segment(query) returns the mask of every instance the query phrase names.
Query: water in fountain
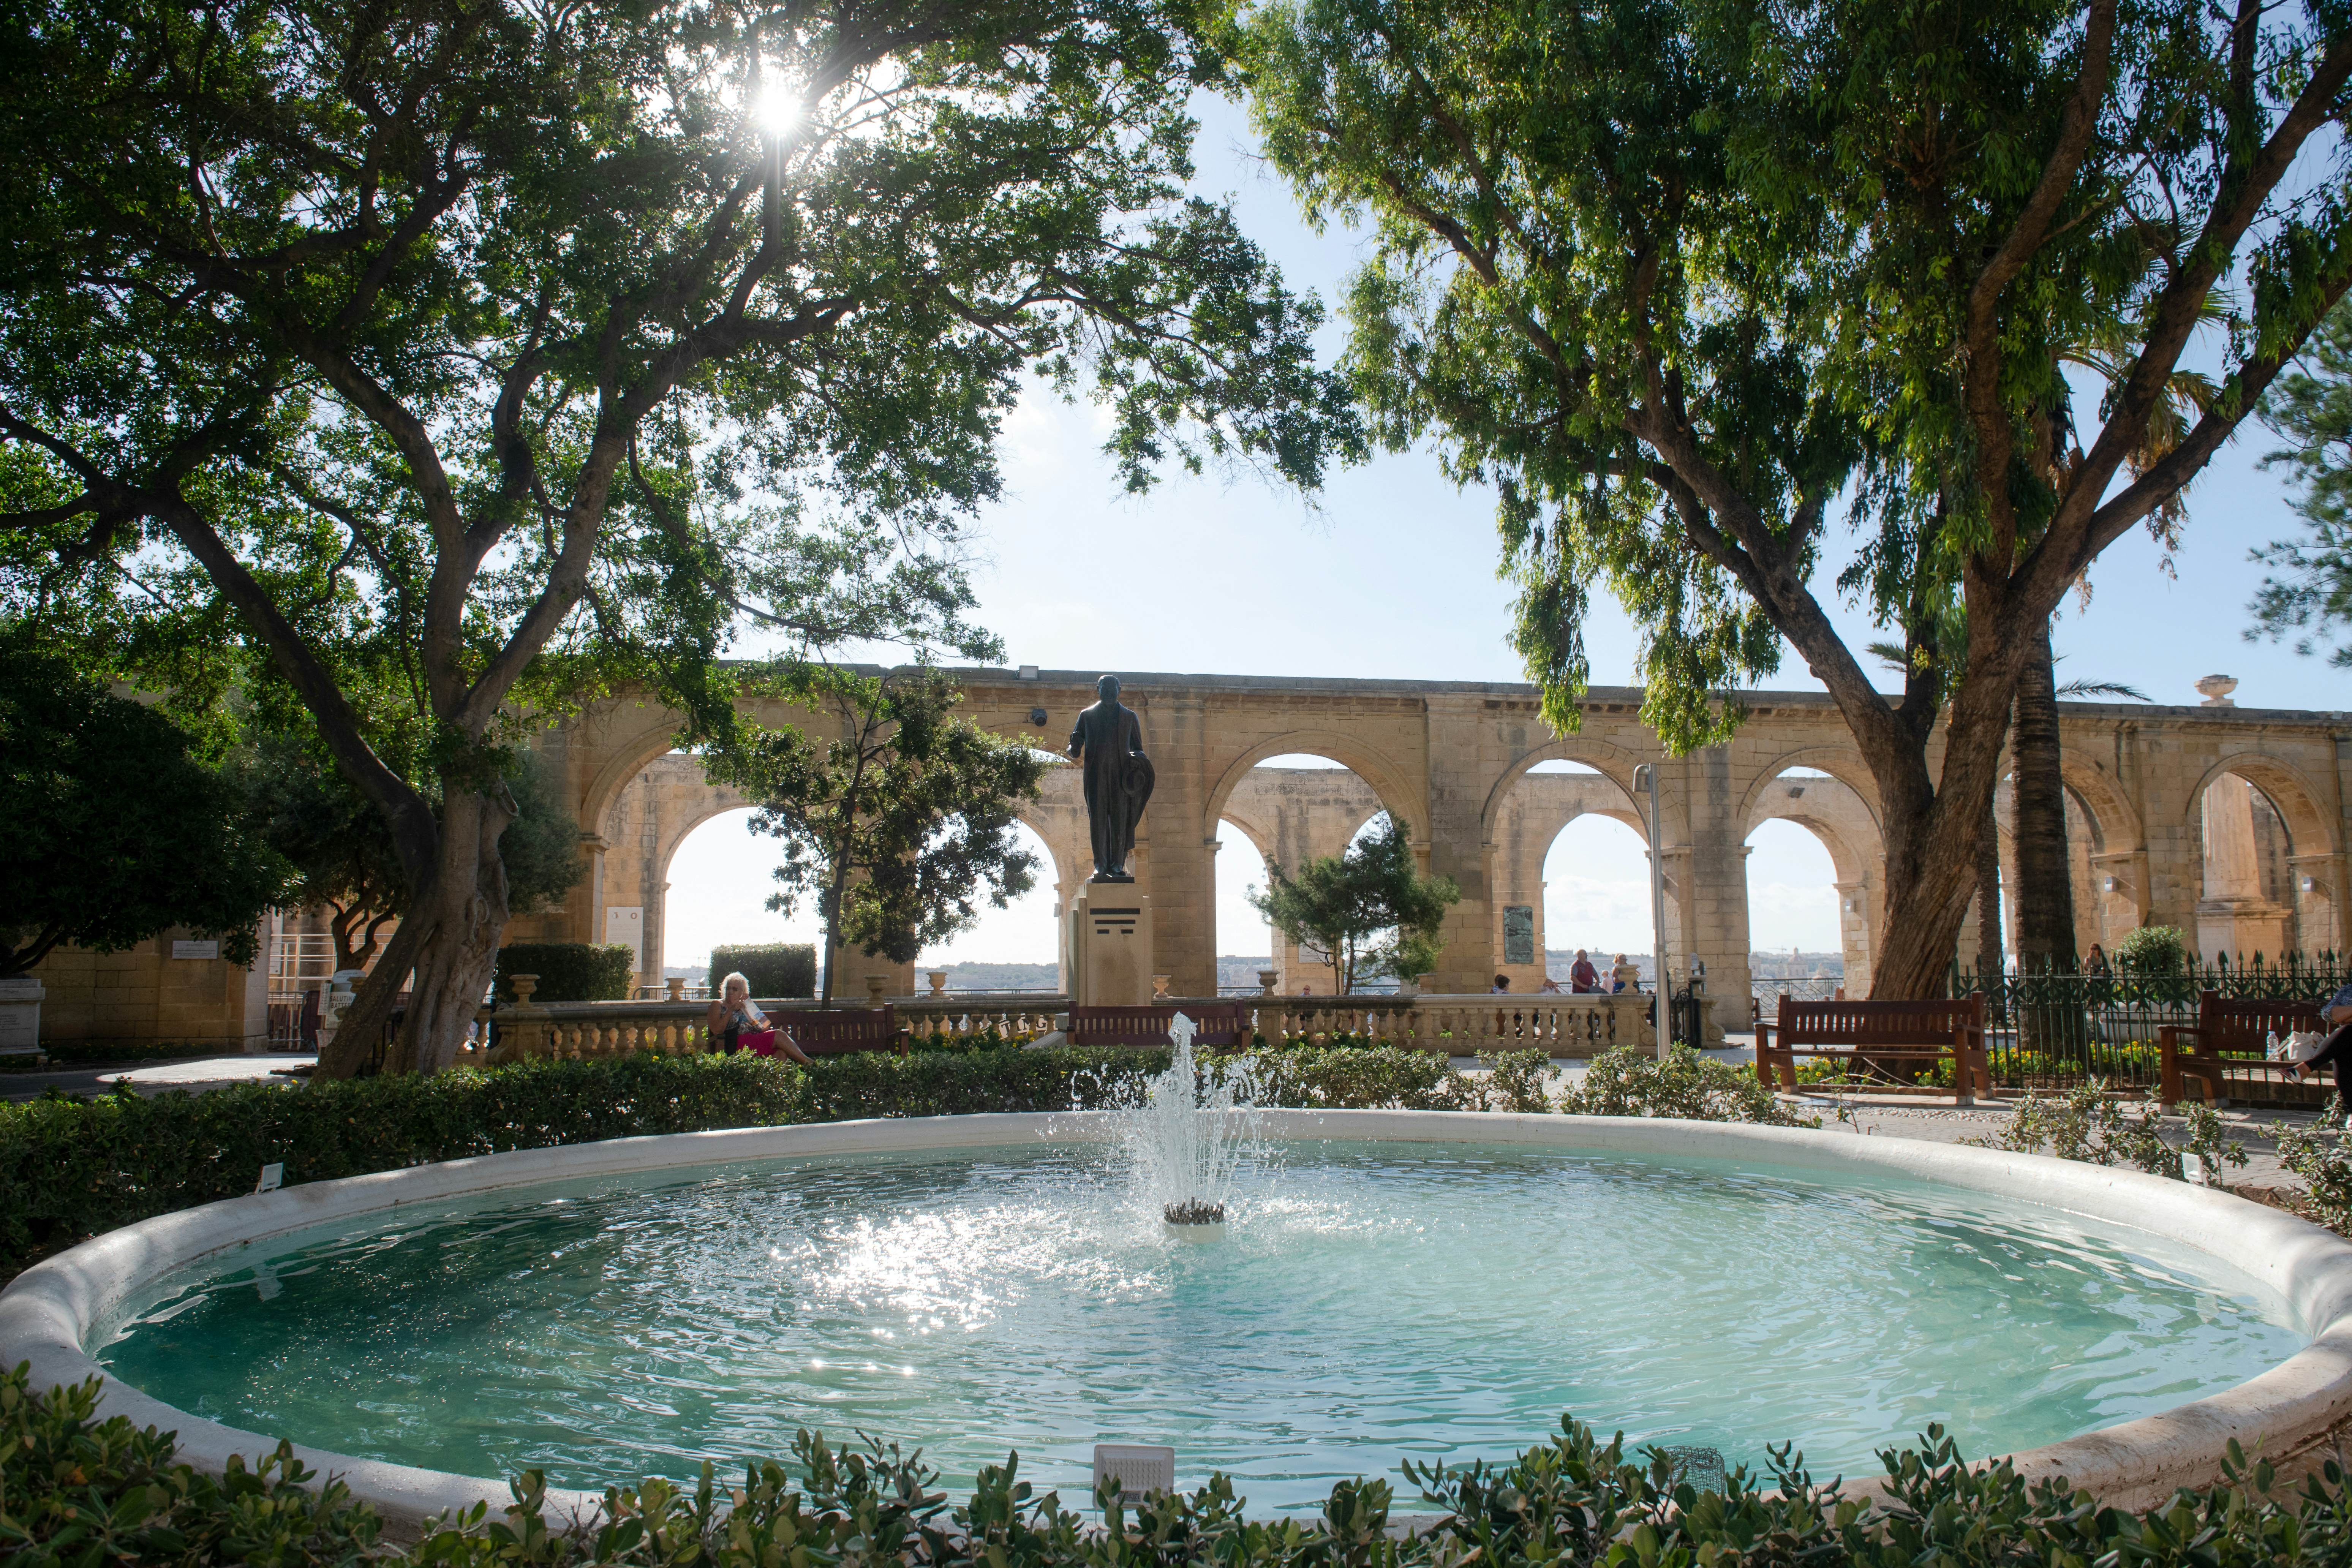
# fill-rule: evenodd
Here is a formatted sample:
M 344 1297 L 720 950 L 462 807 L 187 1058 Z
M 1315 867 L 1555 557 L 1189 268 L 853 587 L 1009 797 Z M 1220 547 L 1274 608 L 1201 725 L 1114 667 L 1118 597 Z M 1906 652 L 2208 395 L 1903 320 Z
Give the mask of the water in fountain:
M 1138 1203 L 1147 1213 L 1157 1211 L 1175 1233 L 1204 1236 L 1223 1223 L 1236 1169 L 1263 1156 L 1263 1140 L 1251 1073 L 1237 1063 L 1224 1063 L 1204 1076 L 1197 1070 L 1192 1047 L 1196 1026 L 1180 1012 L 1171 1020 L 1171 1062 L 1165 1071 L 1145 1081 L 1135 1096 L 1115 1109 L 1119 1137 Z

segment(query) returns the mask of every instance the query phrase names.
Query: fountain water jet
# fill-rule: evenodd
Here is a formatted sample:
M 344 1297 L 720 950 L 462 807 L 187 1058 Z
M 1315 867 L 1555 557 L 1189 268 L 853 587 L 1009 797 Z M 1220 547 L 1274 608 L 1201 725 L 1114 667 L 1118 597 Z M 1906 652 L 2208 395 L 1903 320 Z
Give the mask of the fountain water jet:
M 1160 1213 L 1171 1237 L 1206 1241 L 1223 1234 L 1235 1169 L 1263 1154 L 1263 1134 L 1253 1075 L 1244 1066 L 1228 1063 L 1204 1076 L 1197 1069 L 1192 1047 L 1197 1026 L 1180 1012 L 1170 1022 L 1172 1059 L 1167 1070 L 1145 1081 L 1139 1092 L 1116 1109 L 1119 1136 L 1139 1204 Z

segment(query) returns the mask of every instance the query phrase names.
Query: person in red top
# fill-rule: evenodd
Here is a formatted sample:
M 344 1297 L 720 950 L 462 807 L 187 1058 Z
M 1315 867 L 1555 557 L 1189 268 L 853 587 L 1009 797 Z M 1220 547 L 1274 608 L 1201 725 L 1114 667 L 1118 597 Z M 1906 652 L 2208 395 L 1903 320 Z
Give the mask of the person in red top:
M 1573 994 L 1597 994 L 1601 989 L 1598 972 L 1590 960 L 1587 951 L 1579 949 L 1570 973 L 1570 989 Z

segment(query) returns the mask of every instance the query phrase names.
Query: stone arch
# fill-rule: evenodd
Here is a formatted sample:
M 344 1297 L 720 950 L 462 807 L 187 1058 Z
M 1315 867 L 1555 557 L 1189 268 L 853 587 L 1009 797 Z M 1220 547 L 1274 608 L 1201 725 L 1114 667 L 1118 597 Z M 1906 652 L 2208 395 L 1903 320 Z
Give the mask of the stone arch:
M 2224 774 L 2235 774 L 2260 789 L 2277 809 L 2297 854 L 2335 854 L 2337 849 L 2336 836 L 2320 803 L 2320 793 L 2302 772 L 2290 763 L 2261 752 L 2243 751 L 2226 755 L 2209 767 L 2189 790 L 2184 826 L 2192 833 L 2199 826 L 2205 792 Z
M 2094 854 L 2141 849 L 2146 841 L 2140 816 L 2115 780 L 2104 770 L 2077 752 L 2061 749 L 2061 780 L 2074 795 L 2097 837 L 2091 847 Z
M 1208 795 L 1202 831 L 1204 839 L 1213 839 L 1228 801 L 1252 769 L 1269 757 L 1294 753 L 1323 756 L 1346 767 L 1370 786 L 1382 809 L 1402 819 L 1412 835 L 1414 853 L 1425 863 L 1430 843 L 1427 803 L 1411 784 L 1406 772 L 1383 754 L 1339 732 L 1325 731 L 1293 731 L 1256 742 L 1225 767 Z
M 1847 786 L 1859 799 L 1883 845 L 1884 819 L 1874 779 L 1857 752 L 1839 746 L 1808 746 L 1777 756 L 1759 768 L 1744 792 L 1735 820 L 1746 825 L 1751 821 L 1763 793 L 1790 767 L 1806 767 L 1820 771 Z
M 1547 761 L 1566 761 L 1591 766 L 1618 787 L 1633 811 L 1629 824 L 1646 839 L 1649 832 L 1641 816 L 1633 782 L 1634 768 L 1654 760 L 1608 742 L 1581 733 L 1558 737 L 1532 749 L 1511 763 L 1489 788 L 1481 813 L 1482 840 L 1490 843 L 1515 786 L 1534 767 Z

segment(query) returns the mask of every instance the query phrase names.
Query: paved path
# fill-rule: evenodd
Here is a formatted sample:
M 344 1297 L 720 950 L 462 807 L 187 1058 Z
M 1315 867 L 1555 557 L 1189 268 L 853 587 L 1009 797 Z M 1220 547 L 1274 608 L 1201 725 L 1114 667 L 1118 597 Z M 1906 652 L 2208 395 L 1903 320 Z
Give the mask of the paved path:
M 318 1059 L 314 1054 L 231 1055 L 207 1058 L 161 1059 L 138 1064 L 85 1068 L 62 1067 L 53 1071 L 0 1073 L 0 1100 L 17 1101 L 39 1099 L 53 1088 L 66 1094 L 93 1095 L 110 1092 L 117 1080 L 127 1080 L 135 1092 L 149 1096 L 176 1090 L 201 1092 L 236 1083 L 260 1081 L 286 1084 L 296 1080 L 277 1075 L 277 1069 L 314 1063 Z

